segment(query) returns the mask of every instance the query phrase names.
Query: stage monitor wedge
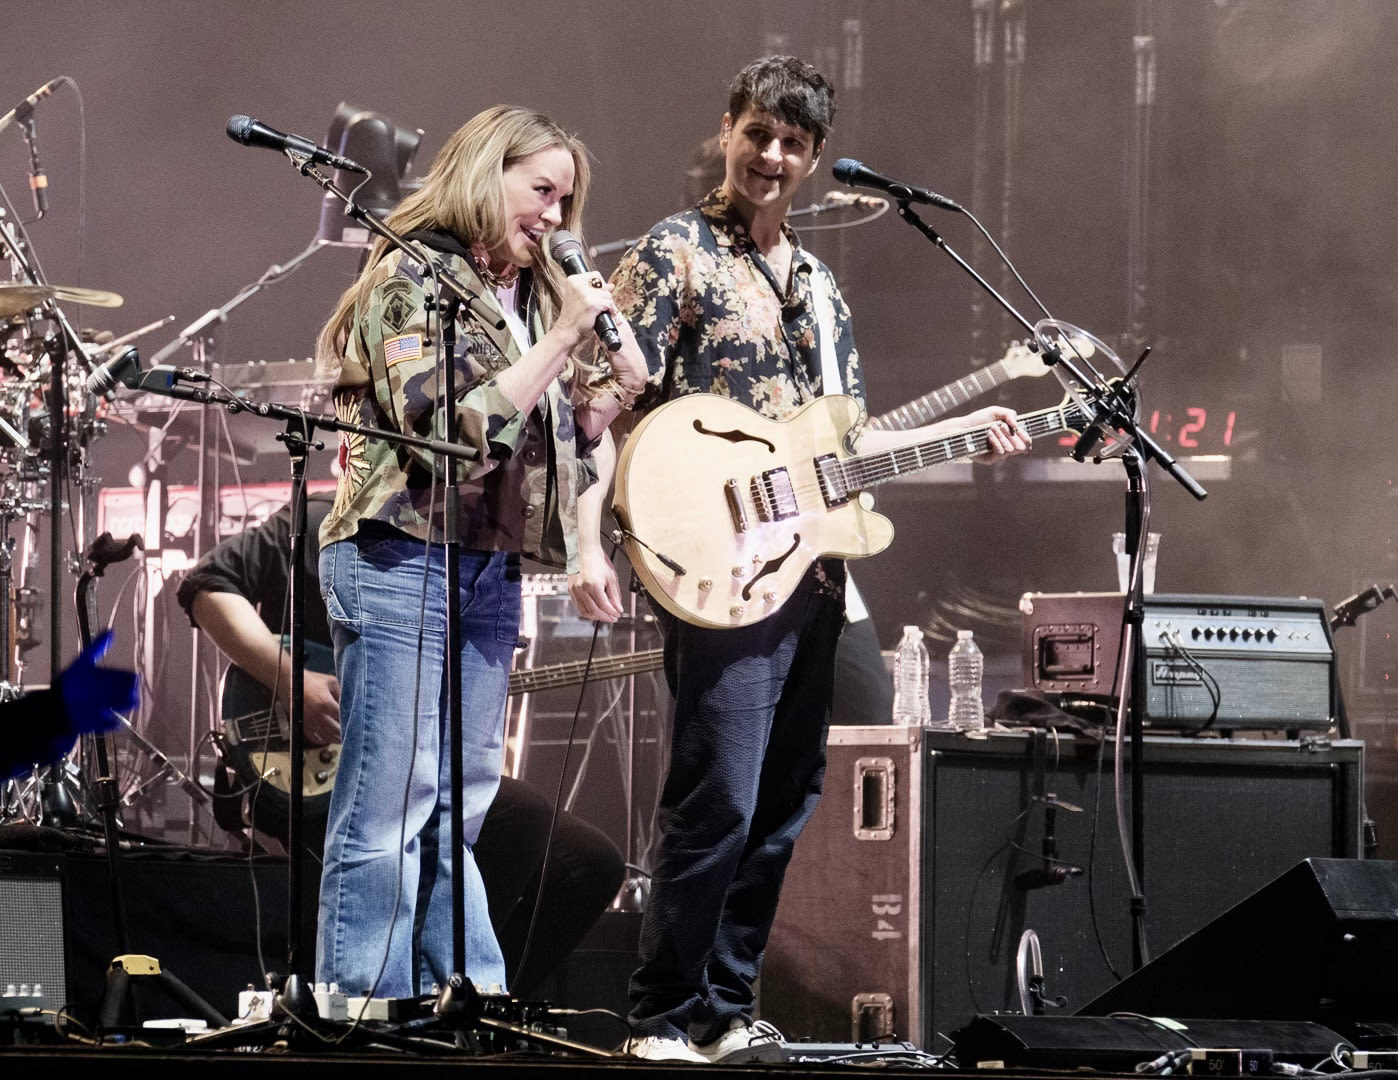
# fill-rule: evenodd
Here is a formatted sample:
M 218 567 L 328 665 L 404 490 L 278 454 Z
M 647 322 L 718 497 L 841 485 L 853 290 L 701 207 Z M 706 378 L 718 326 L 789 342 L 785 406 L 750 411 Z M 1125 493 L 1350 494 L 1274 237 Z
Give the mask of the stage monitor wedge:
M 1398 862 L 1313 858 L 1304 860 L 1077 1011 L 1081 1016 L 1131 1012 L 1148 1015 L 1316 1021 L 1344 1031 L 1376 1021 L 1391 1021 L 1398 1012 Z

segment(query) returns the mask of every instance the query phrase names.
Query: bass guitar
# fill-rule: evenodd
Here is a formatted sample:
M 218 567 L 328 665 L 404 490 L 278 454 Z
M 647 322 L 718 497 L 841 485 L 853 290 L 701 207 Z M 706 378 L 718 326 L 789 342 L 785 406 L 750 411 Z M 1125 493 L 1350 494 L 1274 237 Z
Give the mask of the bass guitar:
M 221 698 L 224 758 L 243 786 L 251 786 L 261 779 L 265 787 L 259 798 L 289 802 L 291 766 L 289 747 L 289 717 L 284 690 L 273 709 L 271 691 L 240 668 L 230 665 L 224 679 Z M 328 801 L 338 765 L 341 745 L 334 743 L 319 747 L 307 746 L 303 759 L 302 790 L 308 814 Z M 511 696 L 578 685 L 584 681 L 584 661 L 569 661 L 510 673 L 509 692 Z M 594 657 L 588 679 L 616 679 L 659 669 L 663 663 L 661 648 L 632 653 Z M 333 675 L 333 650 L 310 640 L 306 644 L 306 669 Z
M 841 394 L 818 397 L 784 421 L 774 421 L 731 399 L 707 393 L 677 397 L 640 420 L 619 455 L 613 507 L 631 564 L 651 596 L 676 617 L 701 627 L 728 628 L 752 625 L 774 613 L 789 598 L 813 562 L 820 557 L 861 558 L 883 551 L 894 537 L 891 521 L 873 511 L 867 489 L 912 472 L 986 453 L 990 426 L 969 429 L 951 436 L 865 454 L 853 453 L 849 437 L 861 411 L 856 399 Z M 1055 408 L 1019 415 L 1020 424 L 1034 438 L 1081 429 L 1089 420 L 1070 394 Z

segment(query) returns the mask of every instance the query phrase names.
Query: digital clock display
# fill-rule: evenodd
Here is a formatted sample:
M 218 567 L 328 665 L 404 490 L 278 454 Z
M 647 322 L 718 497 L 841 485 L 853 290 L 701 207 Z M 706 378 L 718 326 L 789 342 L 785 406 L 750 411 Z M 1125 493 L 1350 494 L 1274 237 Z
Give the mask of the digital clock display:
M 1144 431 L 1165 447 L 1173 448 L 1186 455 L 1229 454 L 1233 452 L 1235 436 L 1240 428 L 1237 409 L 1187 406 L 1181 409 L 1154 409 L 1142 412 L 1139 421 Z M 1059 440 L 1062 445 L 1072 447 L 1076 441 L 1076 436 L 1068 435 Z

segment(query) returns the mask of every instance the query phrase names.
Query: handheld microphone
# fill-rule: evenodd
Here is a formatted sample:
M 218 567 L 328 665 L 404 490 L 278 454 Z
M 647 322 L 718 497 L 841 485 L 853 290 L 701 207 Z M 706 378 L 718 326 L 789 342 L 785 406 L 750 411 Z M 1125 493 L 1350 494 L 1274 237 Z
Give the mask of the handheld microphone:
M 28 119 L 32 114 L 35 106 L 39 101 L 48 96 L 63 82 L 67 79 L 67 76 L 59 76 L 49 81 L 13 108 L 0 119 L 0 132 L 17 120 L 22 122 Z
M 569 231 L 560 229 L 553 232 L 550 238 L 549 247 L 551 255 L 560 265 L 568 276 L 588 274 L 591 270 L 587 263 L 581 243 Z M 597 318 L 594 324 L 596 334 L 610 352 L 617 352 L 621 347 L 622 343 L 615 321 L 609 312 L 603 311 Z
M 860 161 L 850 158 L 840 158 L 833 167 L 832 172 L 837 180 L 850 186 L 867 187 L 884 191 L 896 201 L 914 202 L 931 205 L 954 212 L 964 212 L 963 208 L 954 201 L 927 189 L 903 183 L 885 176 L 868 168 Z
M 86 387 L 89 393 L 98 396 L 106 396 L 119 383 L 124 386 L 134 386 L 141 373 L 139 351 L 133 344 L 121 350 L 115 357 L 94 369 L 87 380 Z
M 243 145 L 270 149 L 280 152 L 289 152 L 306 158 L 313 163 L 324 164 L 340 170 L 364 174 L 369 170 L 350 159 L 318 145 L 311 140 L 299 135 L 282 133 L 246 115 L 236 115 L 229 118 L 225 131 L 231 139 Z
M 823 196 L 822 202 L 828 206 L 839 207 L 852 207 L 871 210 L 882 209 L 887 206 L 887 200 L 877 196 L 871 196 L 836 190 L 830 190 Z

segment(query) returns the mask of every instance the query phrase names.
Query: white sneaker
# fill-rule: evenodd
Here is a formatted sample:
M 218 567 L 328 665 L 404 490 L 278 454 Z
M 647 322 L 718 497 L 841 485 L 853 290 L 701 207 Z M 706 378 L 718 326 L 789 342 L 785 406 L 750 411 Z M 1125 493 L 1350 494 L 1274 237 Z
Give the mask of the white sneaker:
M 673 1037 L 647 1036 L 627 1040 L 623 1045 L 623 1053 L 645 1060 L 696 1063 L 708 1063 L 710 1059 L 691 1049 L 683 1039 Z
M 743 1018 L 735 1018 L 731 1023 L 729 1031 L 711 1043 L 699 1045 L 690 1040 L 688 1048 L 703 1059 L 711 1063 L 741 1064 L 782 1061 L 784 1057 L 783 1036 L 773 1025 L 765 1021 L 750 1022 Z

